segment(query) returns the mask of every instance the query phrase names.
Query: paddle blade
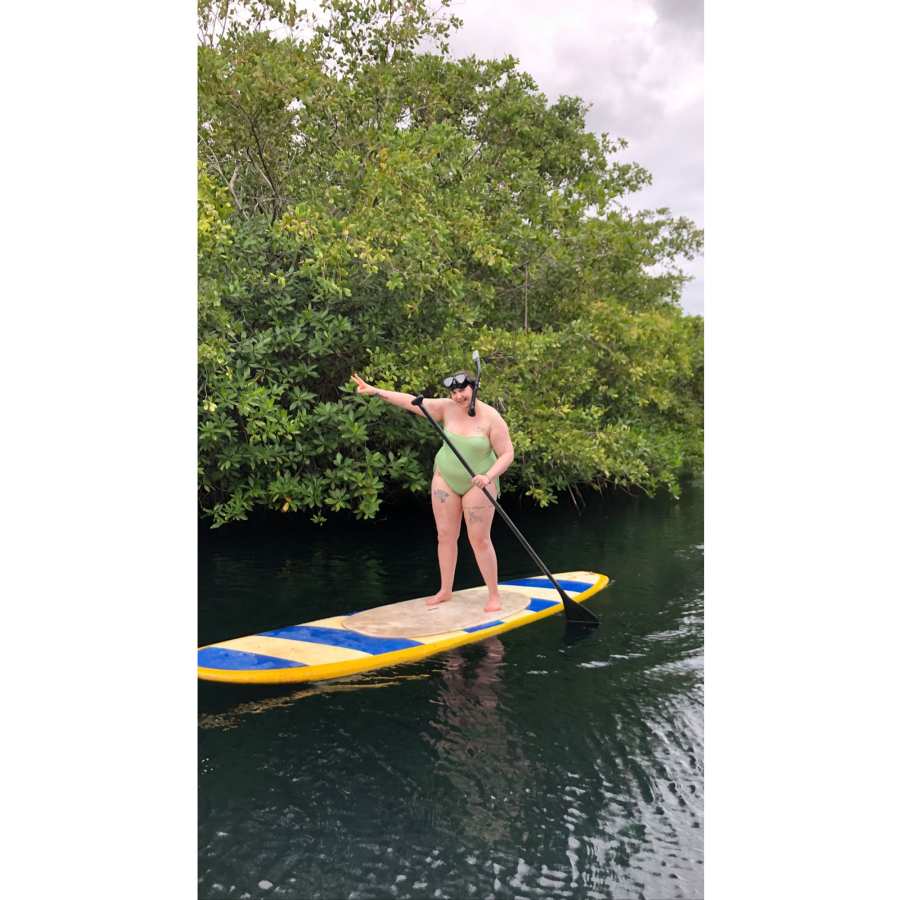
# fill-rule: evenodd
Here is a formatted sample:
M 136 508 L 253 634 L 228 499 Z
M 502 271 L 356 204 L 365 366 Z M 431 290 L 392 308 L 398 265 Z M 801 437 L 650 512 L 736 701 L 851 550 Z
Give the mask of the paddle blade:
M 597 627 L 599 624 L 599 619 L 588 610 L 581 605 L 572 600 L 564 591 L 559 591 L 563 598 L 564 610 L 567 624 L 589 627 Z

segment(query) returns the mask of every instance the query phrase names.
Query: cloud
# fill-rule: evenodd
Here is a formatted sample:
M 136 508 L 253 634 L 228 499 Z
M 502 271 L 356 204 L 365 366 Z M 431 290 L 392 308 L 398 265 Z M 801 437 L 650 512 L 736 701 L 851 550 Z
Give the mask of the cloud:
M 653 173 L 653 184 L 630 200 L 632 208 L 669 207 L 675 215 L 685 215 L 703 227 L 703 4 L 700 0 L 617 0 L 605 4 L 590 0 L 493 0 L 489 2 L 454 2 L 452 11 L 463 19 L 463 27 L 450 38 L 453 55 L 498 58 L 511 53 L 552 102 L 561 94 L 578 96 L 592 106 L 586 120 L 590 130 L 628 139 L 629 147 L 618 159 L 637 162 Z M 682 306 L 690 312 L 702 312 L 702 260 L 694 260 L 683 267 L 698 279 L 686 289 Z
M 702 32 L 704 24 L 704 0 L 651 0 L 652 5 L 660 20 L 668 25 L 686 30 Z

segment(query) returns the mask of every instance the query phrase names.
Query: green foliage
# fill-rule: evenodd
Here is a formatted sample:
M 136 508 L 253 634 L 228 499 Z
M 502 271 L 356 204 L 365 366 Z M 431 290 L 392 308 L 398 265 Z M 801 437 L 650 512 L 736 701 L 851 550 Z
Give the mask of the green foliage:
M 565 96 L 551 105 L 513 59 L 451 61 L 446 38 L 459 21 L 419 0 L 326 0 L 318 20 L 283 2 L 226 3 L 200 2 L 199 92 L 199 458 L 201 507 L 216 525 L 244 517 L 256 507 L 301 512 L 317 521 L 341 509 L 371 519 L 391 492 L 427 490 L 435 442 L 417 419 L 352 393 L 348 375 L 355 369 L 382 386 L 418 392 L 465 363 L 476 346 L 487 363 L 483 398 L 500 406 L 511 426 L 518 459 L 504 480 L 544 505 L 583 486 L 678 490 L 678 478 L 702 461 L 702 320 L 684 316 L 676 304 L 684 279 L 677 263 L 701 251 L 702 233 L 666 210 L 628 213 L 622 202 L 651 179 L 643 168 L 612 159 L 625 143 L 587 132 L 583 101 Z

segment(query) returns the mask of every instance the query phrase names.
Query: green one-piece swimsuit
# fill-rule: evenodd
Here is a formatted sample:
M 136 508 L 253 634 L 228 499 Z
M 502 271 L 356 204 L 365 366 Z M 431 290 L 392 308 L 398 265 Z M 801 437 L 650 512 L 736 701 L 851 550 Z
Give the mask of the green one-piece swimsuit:
M 451 438 L 455 447 L 476 474 L 486 474 L 497 459 L 489 439 L 483 435 L 464 436 L 445 431 Z M 470 475 L 445 442 L 435 456 L 434 469 L 439 472 L 453 492 L 461 496 L 473 487 Z M 493 482 L 499 496 L 499 479 L 495 478 Z

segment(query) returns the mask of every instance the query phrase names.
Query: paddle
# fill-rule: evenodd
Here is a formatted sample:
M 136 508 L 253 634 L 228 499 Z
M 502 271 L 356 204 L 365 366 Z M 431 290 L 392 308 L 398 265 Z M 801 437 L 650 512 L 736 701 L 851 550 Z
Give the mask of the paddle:
M 507 514 L 487 488 L 483 487 L 483 492 L 543 573 L 551 582 L 561 596 L 567 624 L 596 628 L 600 621 L 588 610 L 570 598 Z M 475 473 L 447 436 L 446 432 L 442 429 L 425 408 L 423 395 L 419 395 L 410 402 L 420 409 L 422 413 L 439 433 L 449 448 L 456 456 L 471 476 L 475 478 Z M 480 361 L 476 360 L 479 366 L 480 377 Z

